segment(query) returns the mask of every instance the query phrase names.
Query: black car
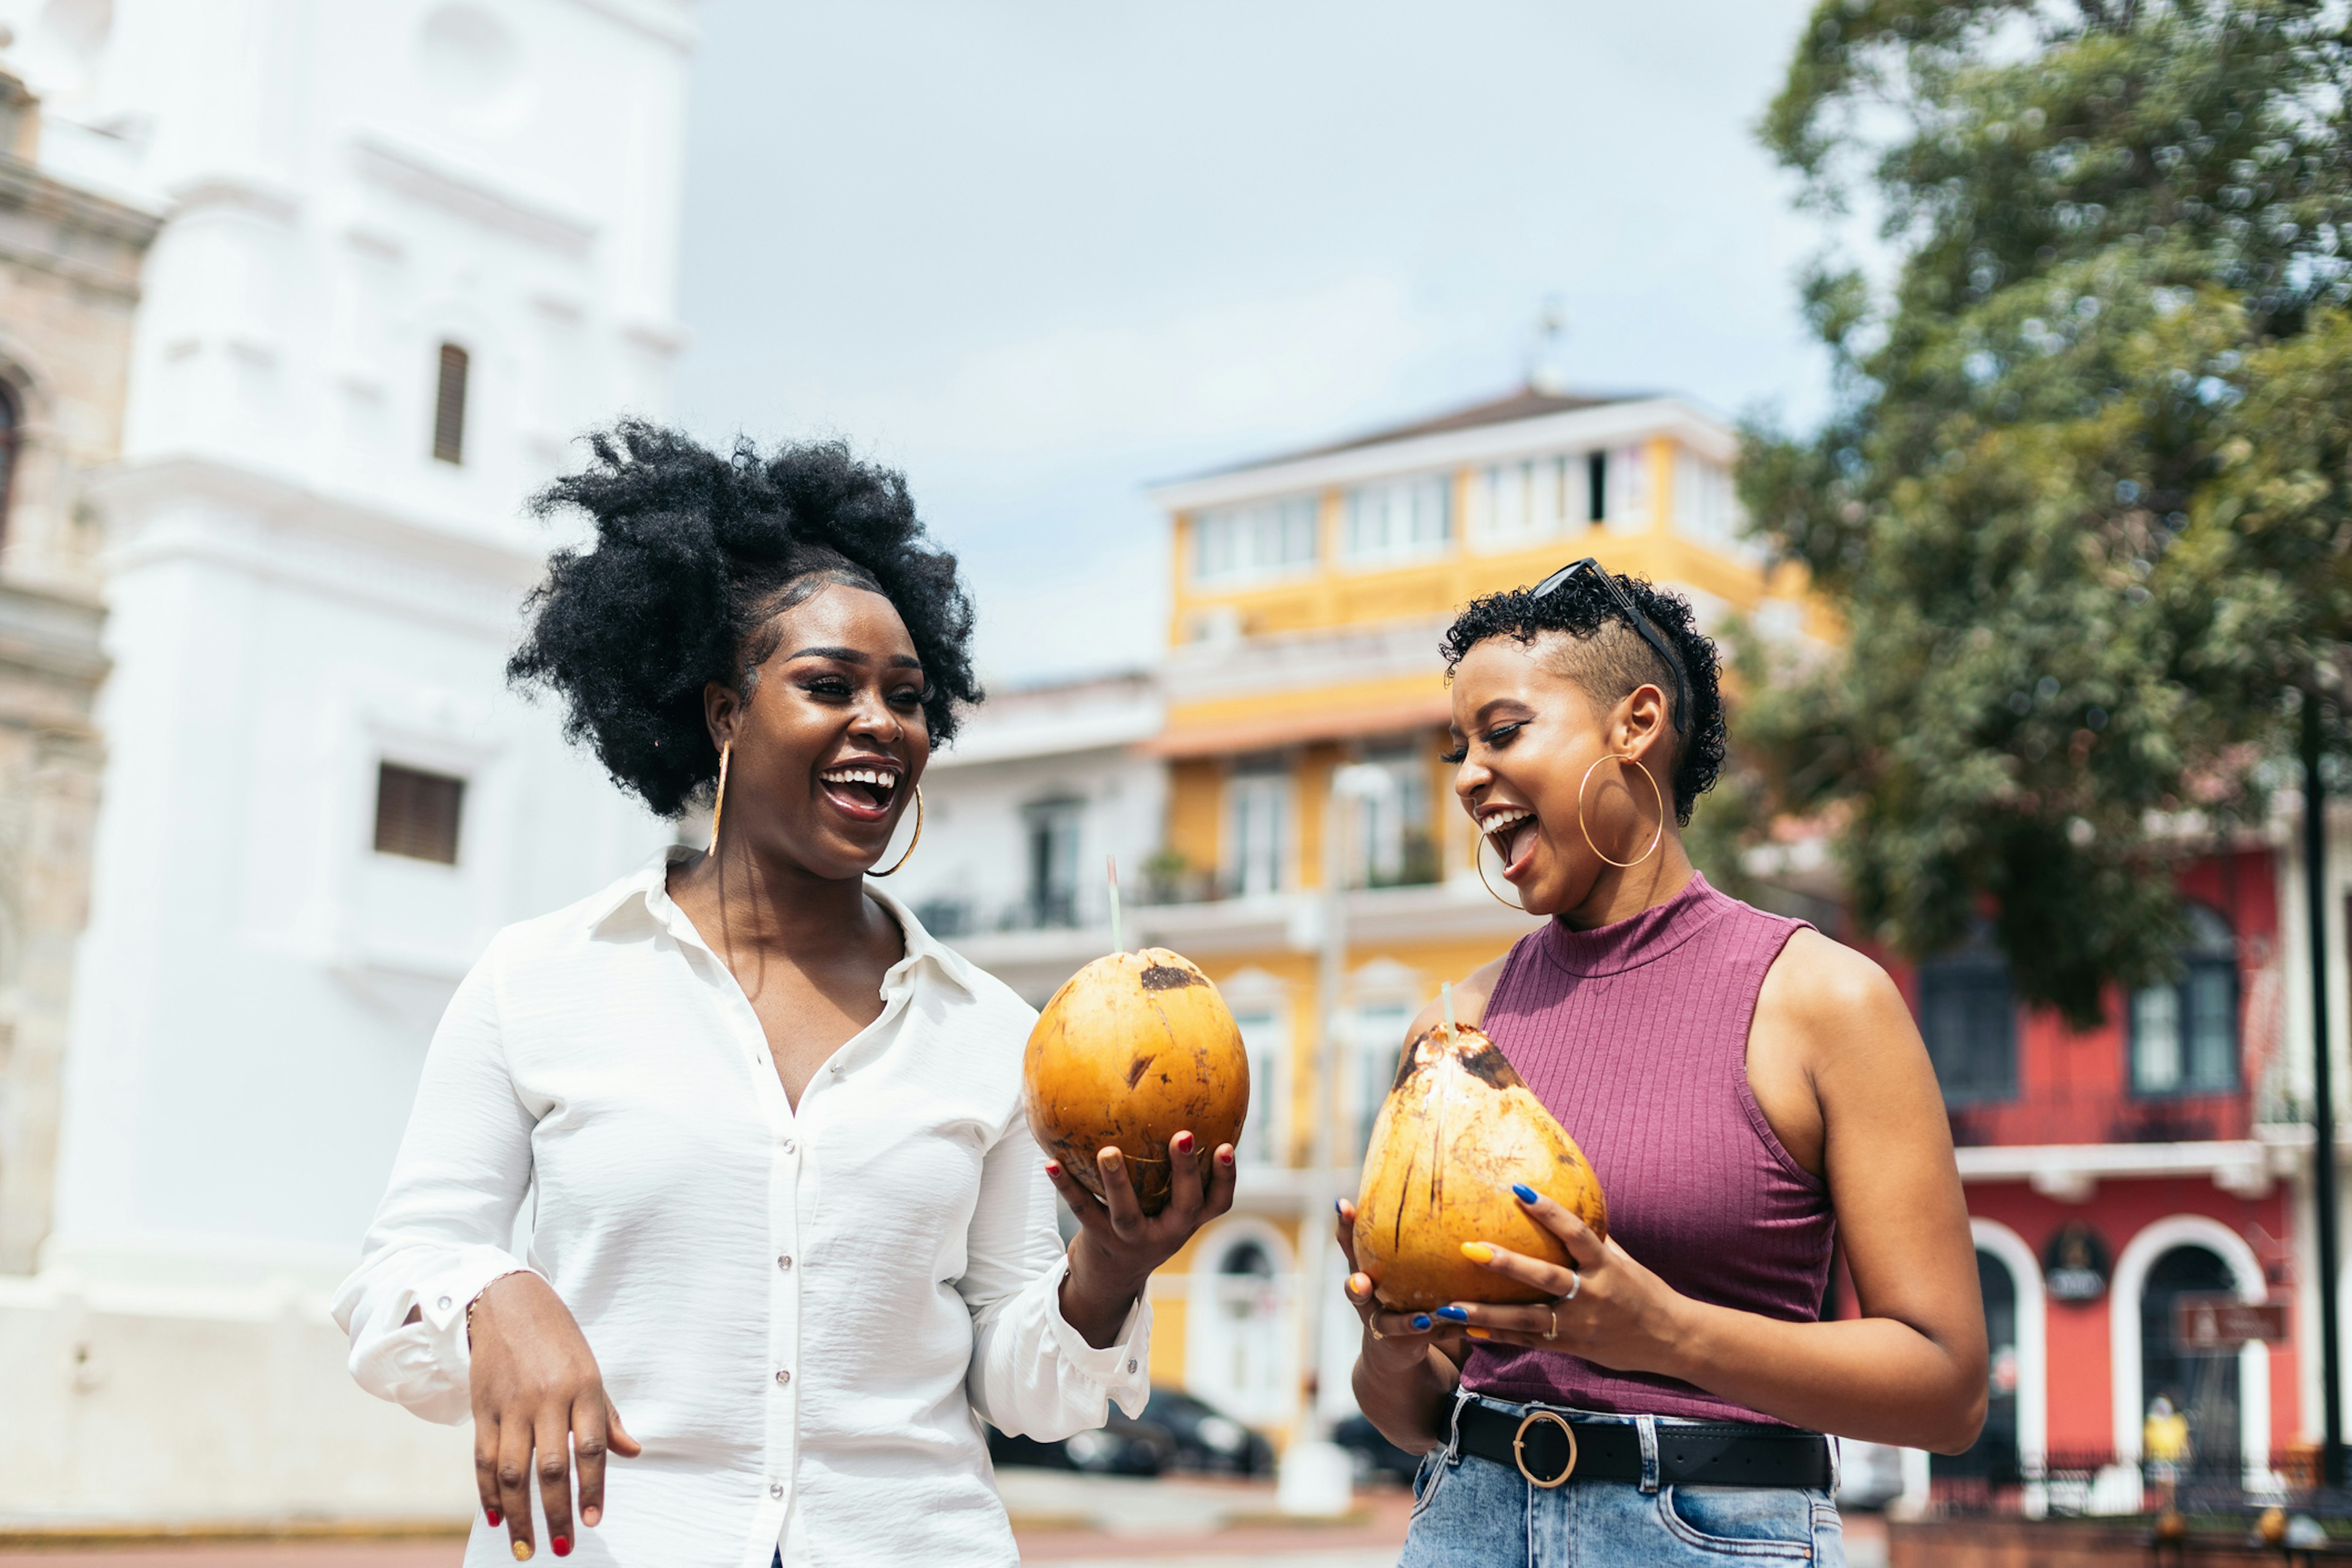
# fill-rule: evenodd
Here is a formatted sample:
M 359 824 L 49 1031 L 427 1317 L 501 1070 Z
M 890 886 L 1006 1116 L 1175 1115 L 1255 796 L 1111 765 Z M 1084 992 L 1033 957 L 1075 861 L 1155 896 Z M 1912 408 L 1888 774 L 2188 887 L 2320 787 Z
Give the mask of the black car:
M 1027 1466 L 1111 1474 L 1154 1476 L 1174 1469 L 1252 1476 L 1272 1473 L 1276 1462 L 1267 1440 L 1193 1395 L 1171 1388 L 1153 1386 L 1143 1416 L 1129 1419 L 1113 1405 L 1105 1426 L 1055 1442 L 1007 1436 L 990 1426 L 988 1439 L 992 1462 L 998 1466 Z
M 1271 1446 L 1265 1437 L 1187 1392 L 1154 1385 L 1143 1418 L 1168 1430 L 1176 1441 L 1178 1467 L 1188 1470 L 1254 1476 L 1271 1473 L 1276 1462 Z
M 1333 1431 L 1333 1441 L 1351 1452 L 1358 1485 L 1365 1485 L 1384 1478 L 1409 1486 L 1421 1463 L 1420 1458 L 1394 1446 L 1360 1413 L 1339 1422 Z
M 1152 1421 L 1129 1419 L 1114 1405 L 1105 1426 L 1072 1435 L 1068 1439 L 1046 1442 L 1025 1436 L 1011 1436 L 989 1426 L 987 1435 L 991 1461 L 998 1467 L 1023 1466 L 1076 1470 L 1090 1473 L 1156 1477 L 1176 1465 L 1179 1444 L 1167 1427 Z

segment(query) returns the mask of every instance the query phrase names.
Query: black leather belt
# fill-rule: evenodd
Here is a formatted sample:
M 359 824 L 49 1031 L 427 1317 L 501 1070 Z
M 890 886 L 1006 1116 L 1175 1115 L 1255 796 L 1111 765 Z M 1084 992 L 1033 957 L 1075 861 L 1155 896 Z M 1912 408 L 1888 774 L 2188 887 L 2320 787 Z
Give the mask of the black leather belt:
M 1643 1475 L 1640 1435 L 1635 1425 L 1612 1421 L 1571 1423 L 1562 1415 L 1538 1405 L 1522 1418 L 1474 1403 L 1461 1406 L 1456 1422 L 1460 1451 L 1516 1469 L 1532 1484 L 1548 1489 L 1572 1479 L 1639 1483 Z M 1828 1440 L 1818 1433 L 1739 1423 L 1682 1424 L 1661 1421 L 1655 1425 L 1659 1484 L 1829 1489 L 1832 1479 Z

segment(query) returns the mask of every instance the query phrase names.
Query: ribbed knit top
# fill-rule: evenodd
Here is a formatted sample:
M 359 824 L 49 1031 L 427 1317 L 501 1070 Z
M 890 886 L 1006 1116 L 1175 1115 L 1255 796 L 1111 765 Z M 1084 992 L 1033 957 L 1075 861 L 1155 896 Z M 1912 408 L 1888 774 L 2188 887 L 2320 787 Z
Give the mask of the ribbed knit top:
M 1683 1295 L 1790 1321 L 1816 1320 L 1824 1291 L 1835 1226 L 1825 1185 L 1797 1164 L 1770 1129 L 1748 1083 L 1745 1047 L 1764 974 L 1801 921 L 1773 916 L 1717 891 L 1697 874 L 1675 897 L 1624 921 L 1582 931 L 1555 921 L 1515 943 L 1484 1014 L 1484 1028 L 1592 1163 L 1606 1198 L 1610 1236 Z M 1476 1346 L 1465 1371 L 1465 1385 L 1491 1396 L 1609 1412 L 1754 1421 L 1769 1418 L 1670 1377 L 1612 1372 L 1558 1352 Z

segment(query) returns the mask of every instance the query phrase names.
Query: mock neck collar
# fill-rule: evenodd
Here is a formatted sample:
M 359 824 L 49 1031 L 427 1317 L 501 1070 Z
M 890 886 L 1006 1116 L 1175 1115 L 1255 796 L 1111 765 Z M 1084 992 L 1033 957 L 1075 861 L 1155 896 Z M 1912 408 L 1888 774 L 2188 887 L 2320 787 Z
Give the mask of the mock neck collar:
M 1626 919 L 1588 930 L 1578 931 L 1555 917 L 1545 931 L 1544 952 L 1557 966 L 1569 973 L 1582 975 L 1610 974 L 1640 967 L 1673 951 L 1730 908 L 1733 900 L 1713 888 L 1696 869 L 1688 882 L 1673 896 Z

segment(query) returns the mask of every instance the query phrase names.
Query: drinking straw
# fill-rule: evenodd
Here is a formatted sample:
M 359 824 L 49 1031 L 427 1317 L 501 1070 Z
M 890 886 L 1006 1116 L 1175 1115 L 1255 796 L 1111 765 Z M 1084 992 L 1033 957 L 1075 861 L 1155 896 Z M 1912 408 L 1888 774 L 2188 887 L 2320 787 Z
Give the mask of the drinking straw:
M 1112 940 L 1112 951 L 1115 954 L 1123 952 L 1121 911 L 1115 856 L 1107 856 L 1107 869 L 1109 914 Z
M 1449 1041 L 1454 1037 L 1456 1030 L 1455 1016 L 1451 991 L 1450 982 L 1441 981 L 1441 998 L 1444 1026 Z

